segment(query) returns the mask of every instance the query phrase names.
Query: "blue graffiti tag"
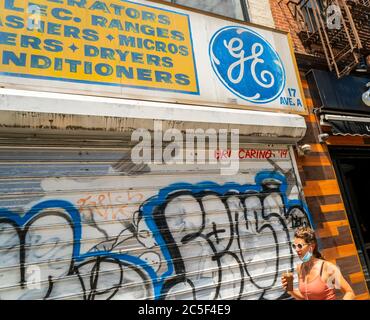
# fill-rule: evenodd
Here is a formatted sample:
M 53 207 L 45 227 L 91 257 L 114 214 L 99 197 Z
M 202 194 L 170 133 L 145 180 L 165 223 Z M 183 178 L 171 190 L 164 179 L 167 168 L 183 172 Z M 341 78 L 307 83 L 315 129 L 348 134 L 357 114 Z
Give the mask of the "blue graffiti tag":
M 158 277 L 152 267 L 147 264 L 147 262 L 137 257 L 126 254 L 119 254 L 108 251 L 100 251 L 90 252 L 83 254 L 80 253 L 82 237 L 82 225 L 80 213 L 73 204 L 67 201 L 59 200 L 48 200 L 39 203 L 34 206 L 23 216 L 22 216 L 7 209 L 0 209 L 0 222 L 10 223 L 16 226 L 18 230 L 23 231 L 29 227 L 43 212 L 46 214 L 52 210 L 58 210 L 62 209 L 63 214 L 69 223 L 73 231 L 73 254 L 71 264 L 72 274 L 73 272 L 73 266 L 77 267 L 84 262 L 93 258 L 107 258 L 121 261 L 133 266 L 143 268 L 151 280 L 155 292 L 155 296 L 159 296 L 161 285 L 158 281 Z M 24 274 L 20 277 L 24 280 Z M 24 269 L 22 265 L 20 269 Z M 20 264 L 25 263 L 25 260 Z
M 128 254 L 115 253 L 111 251 L 98 250 L 93 252 L 81 253 L 82 227 L 81 217 L 79 212 L 72 203 L 62 200 L 49 200 L 41 202 L 32 207 L 23 217 L 7 209 L 0 209 L 0 222 L 9 223 L 16 226 L 22 232 L 26 229 L 40 216 L 56 210 L 61 209 L 67 220 L 70 224 L 73 231 L 73 254 L 71 266 L 77 267 L 77 273 L 78 266 L 94 258 L 105 258 L 120 261 L 136 268 L 140 268 L 140 272 L 145 273 L 147 279 L 150 279 L 154 292 L 154 299 L 166 298 L 166 292 L 164 289 L 169 279 L 173 279 L 176 275 L 177 271 L 175 267 L 169 244 L 164 234 L 163 223 L 158 219 L 165 218 L 163 211 L 171 195 L 181 192 L 187 192 L 195 196 L 207 192 L 213 193 L 220 197 L 225 197 L 231 193 L 240 195 L 266 193 L 266 184 L 270 182 L 275 182 L 277 187 L 273 190 L 281 195 L 284 207 L 284 213 L 287 217 L 291 209 L 297 208 L 301 209 L 312 224 L 307 206 L 303 201 L 297 199 L 293 200 L 288 199 L 287 194 L 288 184 L 285 176 L 275 171 L 264 171 L 257 174 L 255 178 L 255 184 L 250 184 L 242 185 L 234 183 L 228 183 L 220 185 L 211 181 L 205 181 L 197 184 L 183 183 L 178 183 L 172 184 L 160 190 L 157 195 L 146 200 L 139 209 L 140 219 L 143 219 L 151 232 L 166 262 L 167 268 L 159 274 L 152 266 L 142 259 Z
M 162 189 L 158 193 L 158 195 L 147 200 L 141 207 L 140 211 L 151 231 L 152 231 L 158 245 L 163 248 L 162 252 L 166 260 L 167 266 L 167 271 L 160 276 L 160 280 L 156 283 L 165 284 L 168 278 L 172 278 L 176 273 L 176 269 L 173 260 L 178 260 L 179 257 L 171 256 L 168 246 L 173 246 L 173 243 L 169 243 L 165 241 L 163 235 L 160 231 L 159 225 L 163 228 L 163 221 L 156 219 L 156 215 L 163 215 L 163 211 L 171 195 L 181 192 L 191 194 L 195 196 L 208 192 L 216 194 L 221 197 L 224 197 L 232 192 L 242 195 L 249 194 L 260 194 L 264 192 L 264 187 L 268 181 L 275 181 L 279 185 L 278 190 L 283 200 L 285 217 L 288 217 L 292 209 L 299 208 L 304 214 L 312 227 L 312 222 L 307 205 L 302 201 L 298 199 L 288 199 L 287 193 L 288 185 L 287 181 L 284 175 L 274 171 L 262 171 L 256 175 L 254 185 L 250 184 L 244 185 L 233 183 L 228 183 L 220 185 L 211 181 L 205 181 L 197 184 L 181 183 L 176 183 Z M 166 292 L 170 289 L 162 287 L 161 292 L 161 298 L 166 298 Z M 293 255 L 291 258 L 291 265 L 293 265 Z M 166 219 L 164 216 L 159 219 Z M 185 278 L 180 281 L 185 281 Z

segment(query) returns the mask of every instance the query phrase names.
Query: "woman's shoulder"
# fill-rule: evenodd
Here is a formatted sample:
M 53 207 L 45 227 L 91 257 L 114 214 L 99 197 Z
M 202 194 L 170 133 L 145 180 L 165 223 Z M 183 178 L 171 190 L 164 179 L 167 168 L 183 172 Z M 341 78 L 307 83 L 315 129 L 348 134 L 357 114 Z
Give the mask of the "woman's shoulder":
M 333 263 L 329 261 L 321 259 L 319 259 L 323 265 L 324 268 L 327 269 L 337 268 L 337 266 Z
M 328 273 L 329 276 L 335 274 L 333 273 L 337 273 L 339 270 L 339 269 L 337 265 L 329 261 L 323 260 L 323 268 L 326 273 Z

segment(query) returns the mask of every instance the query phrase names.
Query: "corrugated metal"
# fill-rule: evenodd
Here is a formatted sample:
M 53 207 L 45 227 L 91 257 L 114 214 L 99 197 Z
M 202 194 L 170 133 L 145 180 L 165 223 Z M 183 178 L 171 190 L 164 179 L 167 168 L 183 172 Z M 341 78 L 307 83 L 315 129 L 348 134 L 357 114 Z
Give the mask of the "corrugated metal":
M 233 175 L 220 175 L 217 166 L 195 164 L 191 165 L 136 165 L 127 160 L 128 146 L 122 145 L 112 148 L 103 147 L 103 142 L 94 146 L 76 146 L 66 143 L 62 148 L 50 145 L 10 146 L 3 142 L 0 148 L 0 299 L 203 299 L 277 299 L 286 297 L 280 283 L 281 272 L 292 268 L 296 262 L 290 244 L 295 226 L 308 223 L 307 211 L 301 197 L 288 147 L 284 145 L 241 145 L 240 173 Z M 262 156 L 257 150 L 271 150 Z

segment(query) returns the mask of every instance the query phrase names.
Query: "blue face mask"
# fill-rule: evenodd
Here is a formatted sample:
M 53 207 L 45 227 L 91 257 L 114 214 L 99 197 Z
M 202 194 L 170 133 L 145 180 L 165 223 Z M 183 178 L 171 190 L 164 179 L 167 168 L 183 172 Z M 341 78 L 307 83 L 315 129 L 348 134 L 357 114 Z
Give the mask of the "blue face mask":
M 310 258 L 311 260 L 313 254 L 312 253 L 310 250 L 308 250 L 304 257 L 301 259 L 303 263 L 305 263 L 309 261 L 310 261 Z

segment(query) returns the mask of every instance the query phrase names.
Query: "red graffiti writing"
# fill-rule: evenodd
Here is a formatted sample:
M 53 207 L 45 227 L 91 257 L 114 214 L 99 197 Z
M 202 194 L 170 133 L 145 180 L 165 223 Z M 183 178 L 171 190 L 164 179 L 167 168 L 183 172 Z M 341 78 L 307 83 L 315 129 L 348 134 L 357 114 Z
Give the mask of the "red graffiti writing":
M 286 149 L 281 150 L 261 149 L 248 149 L 240 148 L 238 152 L 238 158 L 241 159 L 267 159 L 279 157 L 280 158 L 287 158 L 288 156 L 288 150 Z M 214 154 L 215 158 L 215 159 L 220 160 L 224 159 L 231 158 L 232 153 L 232 149 L 227 149 L 229 150 L 215 150 Z

